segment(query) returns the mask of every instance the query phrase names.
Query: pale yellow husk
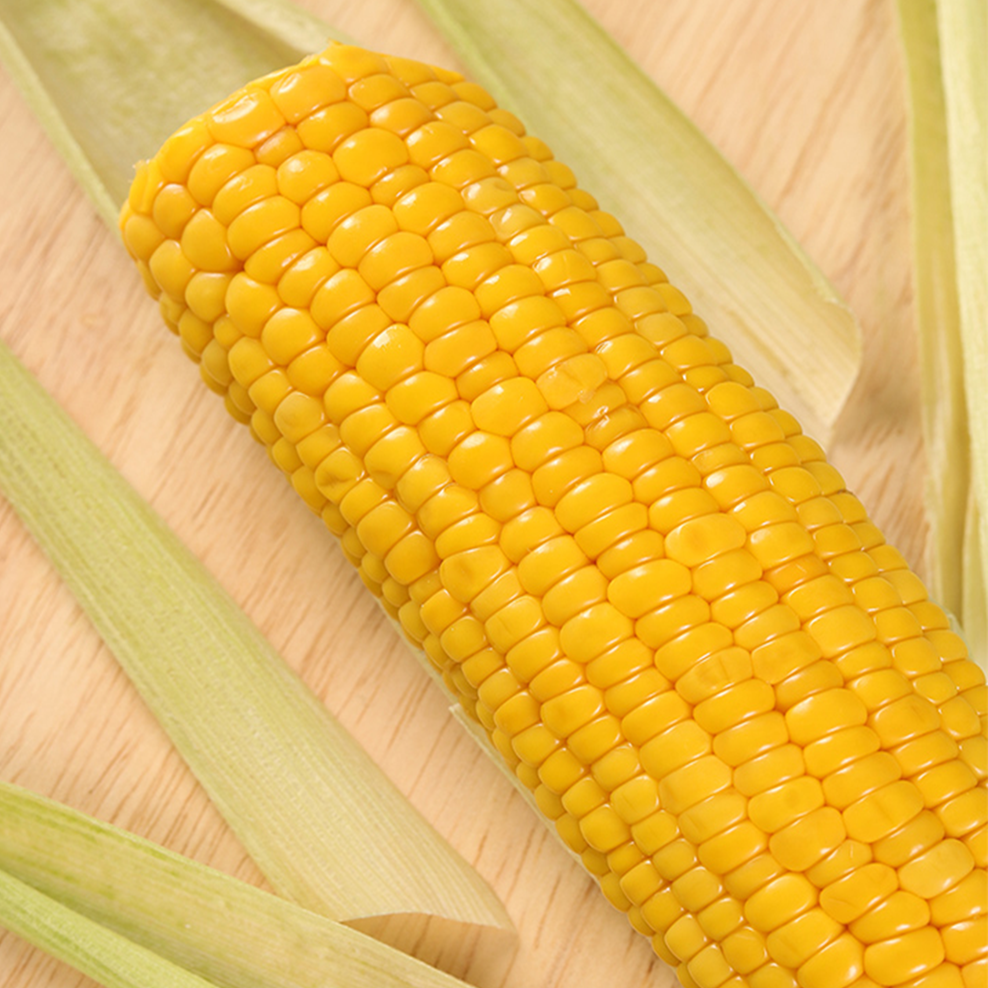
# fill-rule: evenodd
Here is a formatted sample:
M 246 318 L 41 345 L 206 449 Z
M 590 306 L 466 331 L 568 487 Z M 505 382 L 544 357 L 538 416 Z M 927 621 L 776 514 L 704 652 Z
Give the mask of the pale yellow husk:
M 235 985 L 239 988 L 323 988 L 328 985 L 346 985 L 350 988 L 464 988 L 464 983 L 366 936 L 217 871 L 170 852 L 150 842 L 20 788 L 0 783 L 0 922 L 106 985 L 135 988 L 204 988 L 208 985 Z
M 924 442 L 927 460 L 927 511 L 930 527 L 928 563 L 933 593 L 956 618 L 974 657 L 984 665 L 988 659 L 988 401 L 988 81 L 988 32 L 985 5 L 978 0 L 900 0 L 898 10 L 909 85 L 910 138 L 917 322 L 921 357 Z

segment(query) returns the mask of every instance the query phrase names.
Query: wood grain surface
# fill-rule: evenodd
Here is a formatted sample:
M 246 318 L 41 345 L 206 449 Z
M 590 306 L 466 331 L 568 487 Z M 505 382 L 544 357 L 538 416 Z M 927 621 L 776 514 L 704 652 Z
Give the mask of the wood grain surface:
M 484 988 L 670 987 L 674 976 L 605 901 L 449 715 L 444 701 L 386 623 L 332 542 L 241 428 L 231 421 L 161 324 L 117 238 L 101 224 L 5 74 L 0 79 L 0 335 L 206 565 L 411 800 L 485 877 L 503 899 L 520 933 L 511 948 L 472 938 L 455 940 L 429 957 Z M 923 573 L 923 459 L 918 427 L 910 252 L 904 79 L 892 0 L 585 0 L 587 6 L 713 140 L 786 224 L 856 312 L 865 333 L 866 366 L 831 448 L 831 456 L 892 542 Z M 31 788 L 252 882 L 262 879 L 185 768 L 80 610 L 5 503 L 0 503 L 0 778 Z M 305 0 L 305 6 L 368 46 L 450 65 L 458 64 L 412 0 Z M 0 983 L 7 988 L 81 988 L 93 983 L 8 936 L 0 936 Z

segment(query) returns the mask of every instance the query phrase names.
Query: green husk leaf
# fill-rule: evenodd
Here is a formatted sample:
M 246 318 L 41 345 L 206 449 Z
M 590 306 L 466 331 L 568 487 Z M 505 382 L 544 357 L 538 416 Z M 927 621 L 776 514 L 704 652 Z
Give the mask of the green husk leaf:
M 132 180 L 134 163 L 154 154 L 166 138 L 185 121 L 253 79 L 292 63 L 325 46 L 332 33 L 328 25 L 284 0 L 4 0 L 0 6 L 0 56 L 75 175 L 94 202 L 102 217 L 113 227 Z
M 211 983 L 163 959 L 146 949 L 83 916 L 0 869 L 0 925 L 108 988 L 215 988 Z
M 899 0 L 898 11 L 909 86 L 910 139 L 917 322 L 921 359 L 924 440 L 927 459 L 927 511 L 930 527 L 928 565 L 933 595 L 957 618 L 974 657 L 984 664 L 988 654 L 988 577 L 984 568 L 988 560 L 988 392 L 988 302 L 985 273 L 988 269 L 988 80 L 984 66 L 988 59 L 984 5 L 974 0 Z
M 423 913 L 481 925 L 510 926 L 503 908 L 485 883 L 422 818 L 283 661 L 238 606 L 4 346 L 0 345 L 0 488 L 62 576 L 221 813 L 276 890 L 308 908 L 334 918 L 350 919 L 393 913 Z
M 800 419 L 806 432 L 825 443 L 860 367 L 861 345 L 857 324 L 830 286 L 776 219 L 699 131 L 574 0 L 503 0 L 497 3 L 476 3 L 471 0 L 418 0 L 478 80 L 575 171 L 578 179 L 667 272 L 738 359 Z
M 43 932 L 30 935 L 23 922 L 16 932 L 107 984 L 203 988 L 207 984 L 240 988 L 318 988 L 343 984 L 353 988 L 462 988 L 464 983 L 369 937 L 143 839 L 23 789 L 0 782 L 0 926 L 11 920 L 11 902 L 38 901 L 57 922 L 58 937 Z M 123 967 L 132 955 L 147 963 L 157 980 L 109 980 L 80 965 L 77 954 L 67 956 L 61 941 L 69 936 L 90 948 L 108 968 Z M 10 883 L 24 883 L 30 894 Z M 159 969 L 174 980 L 161 980 Z M 17 895 L 3 895 L 8 887 Z

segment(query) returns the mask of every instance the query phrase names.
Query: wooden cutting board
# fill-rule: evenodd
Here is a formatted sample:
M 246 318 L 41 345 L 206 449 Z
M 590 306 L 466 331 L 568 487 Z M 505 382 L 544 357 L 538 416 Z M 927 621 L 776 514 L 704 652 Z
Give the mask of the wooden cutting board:
M 438 960 L 458 975 L 490 988 L 672 986 L 674 978 L 601 896 L 451 718 L 444 701 L 384 621 L 338 552 L 243 431 L 228 418 L 159 321 L 119 243 L 95 215 L 6 76 L 0 80 L 0 335 L 217 577 L 413 802 L 496 889 L 519 929 L 517 944 L 509 949 L 465 936 L 446 946 Z M 894 545 L 922 572 L 925 531 L 922 514 L 923 460 L 918 424 L 910 252 L 904 78 L 892 0 L 587 0 L 587 6 L 726 154 L 836 285 L 859 318 L 865 335 L 866 365 L 830 453 Z M 0 778 L 34 789 L 255 883 L 261 878 L 173 751 L 60 581 L 5 504 L 0 502 Z M 412 0 L 306 0 L 305 6 L 369 46 L 451 66 L 457 63 Z M 0 982 L 7 988 L 71 988 L 92 983 L 9 936 L 0 936 Z

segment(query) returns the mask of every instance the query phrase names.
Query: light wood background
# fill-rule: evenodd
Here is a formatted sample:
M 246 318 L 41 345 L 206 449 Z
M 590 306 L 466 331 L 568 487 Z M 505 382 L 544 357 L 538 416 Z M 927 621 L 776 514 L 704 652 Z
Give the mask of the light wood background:
M 444 701 L 395 637 L 316 520 L 302 507 L 257 446 L 225 414 L 161 324 L 116 238 L 101 224 L 5 75 L 0 80 L 0 335 L 210 569 L 405 793 L 498 891 L 521 933 L 511 951 L 451 946 L 442 957 L 455 973 L 490 988 L 669 987 L 673 977 L 598 893 L 449 716 Z M 866 338 L 866 367 L 830 453 L 889 537 L 922 573 L 925 534 L 922 518 L 923 462 L 918 426 L 910 257 L 904 78 L 892 0 L 585 0 L 592 12 L 698 123 L 780 216 L 858 314 Z M 253 882 L 260 877 L 173 751 L 58 578 L 5 504 L 0 502 L 0 778 L 32 788 Z M 437 62 L 457 64 L 412 0 L 305 0 L 305 5 L 369 46 Z M 0 983 L 9 988 L 81 988 L 92 983 L 9 936 L 0 936 Z

